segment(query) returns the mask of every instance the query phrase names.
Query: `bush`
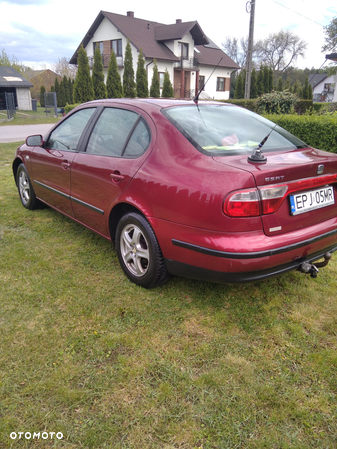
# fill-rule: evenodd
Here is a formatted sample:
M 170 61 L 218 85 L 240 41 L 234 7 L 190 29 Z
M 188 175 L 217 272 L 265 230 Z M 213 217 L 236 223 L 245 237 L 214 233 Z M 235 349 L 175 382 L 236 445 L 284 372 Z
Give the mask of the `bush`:
M 312 147 L 331 152 L 337 153 L 337 111 L 333 114 L 327 115 L 305 115 L 299 116 L 294 114 L 292 115 L 286 115 L 282 117 L 278 114 L 262 114 L 268 119 L 276 123 L 302 140 Z
M 257 112 L 262 113 L 267 113 L 276 114 L 280 113 L 284 114 L 288 114 L 292 112 L 297 101 L 297 96 L 288 91 L 277 92 L 273 91 L 275 92 L 265 94 L 261 96 L 256 100 L 256 104 Z
M 82 103 L 78 103 L 76 104 L 70 104 L 72 105 L 67 104 L 64 108 L 65 114 L 66 114 L 81 104 Z
M 232 99 L 228 100 L 221 100 L 219 101 L 237 105 L 238 106 L 243 107 L 253 112 L 256 112 L 256 102 L 257 100 L 252 99 L 248 100 L 244 99 Z

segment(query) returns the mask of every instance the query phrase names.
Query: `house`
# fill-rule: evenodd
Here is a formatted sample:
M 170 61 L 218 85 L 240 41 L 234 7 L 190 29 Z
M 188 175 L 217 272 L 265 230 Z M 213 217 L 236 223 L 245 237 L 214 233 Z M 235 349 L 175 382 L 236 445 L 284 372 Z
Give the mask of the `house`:
M 5 93 L 13 93 L 14 97 L 15 107 L 19 110 L 32 110 L 32 105 L 30 89 L 34 85 L 31 83 L 12 67 L 0 66 L 0 109 L 6 109 Z
M 163 88 L 164 72 L 168 70 L 176 98 L 193 98 L 205 84 L 205 88 L 200 98 L 228 99 L 230 94 L 230 81 L 231 73 L 240 67 L 204 34 L 197 21 L 185 22 L 177 19 L 175 24 L 168 25 L 136 18 L 130 10 L 125 16 L 104 11 L 100 11 L 78 48 L 70 60 L 70 64 L 77 64 L 78 50 L 82 44 L 86 51 L 92 68 L 94 53 L 97 46 L 101 51 L 104 71 L 106 77 L 112 49 L 116 55 L 119 72 L 122 77 L 123 67 L 123 59 L 128 38 L 131 44 L 134 68 L 136 74 L 139 50 L 141 49 L 144 56 L 149 86 L 151 85 L 153 73 L 154 60 L 156 60 L 160 79 L 160 87 Z
M 37 70 L 27 71 L 26 75 L 28 79 L 33 85 L 31 91 L 31 95 L 33 99 L 40 100 L 40 90 L 43 85 L 46 92 L 51 92 L 51 87 L 55 85 L 55 78 L 60 82 L 62 81 L 62 77 L 49 69 L 44 70 Z
M 326 74 L 310 74 L 308 77 L 309 83 L 311 84 L 313 92 L 313 102 L 332 102 L 334 97 L 335 91 L 335 76 Z
M 334 96 L 332 101 L 335 102 L 337 102 L 337 74 L 336 72 L 334 79 Z M 326 59 L 337 62 L 337 53 L 331 53 L 333 54 L 326 55 Z

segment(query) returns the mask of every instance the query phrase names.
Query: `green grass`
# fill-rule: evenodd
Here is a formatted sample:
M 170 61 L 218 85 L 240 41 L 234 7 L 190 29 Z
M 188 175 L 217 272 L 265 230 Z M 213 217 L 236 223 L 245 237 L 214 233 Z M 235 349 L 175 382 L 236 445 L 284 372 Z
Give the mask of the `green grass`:
M 12 120 L 8 121 L 7 118 L 7 114 L 6 110 L 0 110 L 0 126 L 16 125 L 39 124 L 57 123 L 62 117 L 60 113 L 58 117 L 53 116 L 52 113 L 47 115 L 45 112 L 45 108 L 38 107 L 36 111 L 17 111 Z
M 112 244 L 49 208 L 31 212 L 22 208 L 11 173 L 15 144 L 0 144 L 0 283 L 1 310 L 0 319 L 1 341 L 0 374 L 0 448 L 165 448 L 222 448 L 285 448 L 333 448 L 337 447 L 336 356 L 337 324 L 337 264 L 335 259 L 314 279 L 296 272 L 255 284 L 231 286 L 199 282 L 176 277 L 163 287 L 148 291 L 131 284 L 123 275 Z M 12 439 L 11 432 L 63 432 L 64 439 Z

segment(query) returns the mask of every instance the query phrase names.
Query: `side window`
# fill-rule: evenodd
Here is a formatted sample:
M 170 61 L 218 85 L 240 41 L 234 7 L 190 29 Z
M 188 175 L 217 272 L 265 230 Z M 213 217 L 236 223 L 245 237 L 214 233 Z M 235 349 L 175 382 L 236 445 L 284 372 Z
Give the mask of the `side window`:
M 129 141 L 123 154 L 123 156 L 130 157 L 136 157 L 144 153 L 148 147 L 150 142 L 150 133 L 148 128 L 146 125 L 145 121 L 141 119 L 138 123 Z
M 103 112 L 94 128 L 89 140 L 86 152 L 89 154 L 94 154 L 108 156 L 113 156 L 117 157 L 122 155 L 122 152 L 129 135 L 139 116 L 134 112 L 126 110 L 114 108 L 106 108 Z
M 51 134 L 46 144 L 45 148 L 50 149 L 55 149 L 71 151 L 76 151 L 77 145 L 85 127 L 89 121 L 96 108 L 87 108 L 79 111 L 73 114 L 59 125 Z

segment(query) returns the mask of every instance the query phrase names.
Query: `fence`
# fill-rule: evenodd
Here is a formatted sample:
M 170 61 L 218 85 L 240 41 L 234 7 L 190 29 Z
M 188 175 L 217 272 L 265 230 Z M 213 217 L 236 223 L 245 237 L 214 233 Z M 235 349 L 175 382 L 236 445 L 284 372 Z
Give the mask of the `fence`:
M 56 118 L 58 114 L 57 111 L 57 99 L 56 92 L 45 92 L 44 96 L 45 100 L 45 111 L 46 115 L 50 114 L 53 110 Z
M 14 93 L 9 93 L 5 92 L 6 105 L 7 111 L 7 116 L 8 120 L 12 120 L 14 117 L 15 112 L 16 114 L 15 104 Z

